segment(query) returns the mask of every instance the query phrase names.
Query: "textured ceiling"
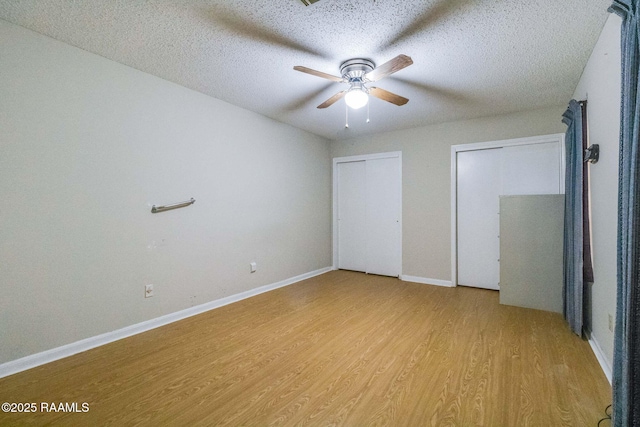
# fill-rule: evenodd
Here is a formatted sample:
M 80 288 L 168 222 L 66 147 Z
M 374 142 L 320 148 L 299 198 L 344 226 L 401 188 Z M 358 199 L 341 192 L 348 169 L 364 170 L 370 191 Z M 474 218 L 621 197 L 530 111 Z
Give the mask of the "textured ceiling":
M 47 0 L 1 0 L 0 18 L 110 59 L 330 139 L 339 139 L 429 124 L 565 104 L 569 100 L 606 19 L 611 0 L 542 0 L 517 1 L 497 0 L 429 0 L 414 2 L 398 0 L 324 0 L 307 7 L 299 0 Z M 344 129 L 345 109 L 343 100 L 324 110 L 315 107 L 346 86 L 292 70 L 298 64 L 338 76 L 341 62 L 359 56 L 381 64 L 401 53 L 412 57 L 414 64 L 376 83 L 377 86 L 411 99 L 409 104 L 399 107 L 374 98 L 370 102 L 371 123 L 365 123 L 366 109 L 349 112 L 349 129 Z

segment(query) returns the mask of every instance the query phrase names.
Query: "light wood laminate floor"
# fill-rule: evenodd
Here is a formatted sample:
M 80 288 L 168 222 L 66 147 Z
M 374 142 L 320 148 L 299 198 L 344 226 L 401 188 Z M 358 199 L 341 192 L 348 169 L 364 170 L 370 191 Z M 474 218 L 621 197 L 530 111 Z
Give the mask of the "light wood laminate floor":
M 0 402 L 68 402 L 89 403 L 88 413 L 54 413 L 12 414 L 0 413 L 0 425 L 157 425 L 269 426 L 274 425 L 425 426 L 595 426 L 611 400 L 611 389 L 587 342 L 573 335 L 558 314 L 500 305 L 498 292 L 469 288 L 447 288 L 404 282 L 395 279 L 343 271 L 335 271 L 55 362 L 0 380 Z

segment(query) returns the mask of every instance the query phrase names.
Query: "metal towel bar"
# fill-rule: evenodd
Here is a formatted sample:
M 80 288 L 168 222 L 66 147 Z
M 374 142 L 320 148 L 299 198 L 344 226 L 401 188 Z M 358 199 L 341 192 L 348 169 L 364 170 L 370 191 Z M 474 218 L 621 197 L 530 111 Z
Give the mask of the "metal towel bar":
M 153 205 L 151 211 L 152 213 L 156 213 L 163 212 L 169 210 L 185 207 L 194 204 L 196 199 L 192 198 L 188 201 L 174 204 L 163 206 L 159 206 Z

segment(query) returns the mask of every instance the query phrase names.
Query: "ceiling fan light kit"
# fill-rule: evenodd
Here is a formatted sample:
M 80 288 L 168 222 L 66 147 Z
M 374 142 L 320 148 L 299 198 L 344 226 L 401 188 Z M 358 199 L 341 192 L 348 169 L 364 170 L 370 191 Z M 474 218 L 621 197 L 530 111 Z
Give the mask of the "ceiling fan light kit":
M 349 84 L 349 89 L 339 92 L 321 104 L 317 108 L 321 109 L 329 107 L 343 97 L 347 106 L 354 109 L 359 109 L 368 104 L 369 95 L 398 106 L 406 104 L 408 99 L 376 87 L 367 88 L 366 84 L 380 80 L 412 64 L 412 60 L 409 56 L 401 54 L 378 67 L 371 61 L 363 58 L 356 58 L 345 61 L 340 67 L 341 78 L 336 76 L 301 66 L 295 66 L 294 70 L 299 71 L 336 82 Z
M 359 109 L 367 105 L 368 101 L 368 95 L 366 89 L 361 85 L 353 85 L 348 91 L 345 96 L 345 101 L 348 106 L 353 109 Z
M 340 68 L 343 79 L 351 85 L 345 96 L 345 101 L 348 106 L 353 109 L 360 109 L 368 103 L 368 91 L 365 85 L 365 75 L 373 70 L 375 67 L 374 63 L 368 60 L 359 58 L 349 60 L 343 63 Z

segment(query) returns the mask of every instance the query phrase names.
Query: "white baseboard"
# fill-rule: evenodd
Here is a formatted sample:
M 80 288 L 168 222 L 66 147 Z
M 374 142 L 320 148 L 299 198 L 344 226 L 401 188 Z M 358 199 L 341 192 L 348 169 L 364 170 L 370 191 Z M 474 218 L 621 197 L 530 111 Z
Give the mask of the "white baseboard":
M 424 278 L 415 276 L 401 275 L 400 278 L 403 281 L 414 282 L 416 283 L 427 284 L 446 287 L 454 287 L 451 281 L 436 279 Z
M 293 284 L 306 279 L 320 275 L 332 270 L 330 266 L 275 283 L 263 286 L 176 312 L 110 332 L 88 338 L 18 359 L 0 364 L 0 378 L 4 377 L 82 352 L 137 334 L 187 318 L 210 310 L 236 302 L 279 288 Z
M 591 332 L 588 336 L 588 341 L 602 369 L 610 384 L 612 384 L 612 364 L 604 353 L 595 336 Z

